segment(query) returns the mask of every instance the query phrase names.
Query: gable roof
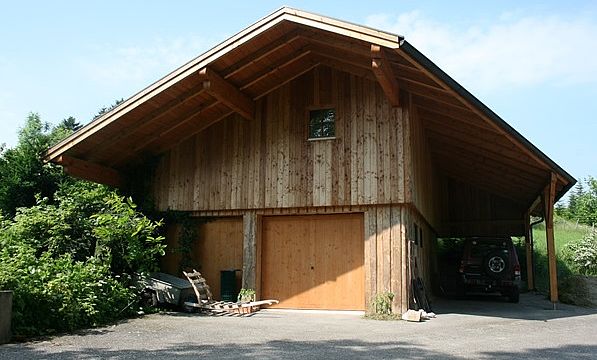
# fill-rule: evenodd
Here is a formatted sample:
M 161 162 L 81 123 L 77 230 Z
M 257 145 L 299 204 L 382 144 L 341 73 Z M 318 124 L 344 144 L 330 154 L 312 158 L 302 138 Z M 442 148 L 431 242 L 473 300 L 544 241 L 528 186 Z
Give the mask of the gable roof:
M 252 118 L 256 100 L 317 66 L 324 65 L 378 81 L 388 96 L 398 102 L 398 88 L 408 91 L 424 125 L 435 161 L 446 175 L 468 181 L 472 184 L 506 196 L 522 204 L 530 205 L 548 182 L 552 172 L 557 176 L 557 198 L 561 197 L 576 182 L 571 176 L 422 54 L 401 36 L 295 9 L 284 7 L 267 16 L 177 69 L 133 96 L 114 109 L 88 124 L 49 150 L 46 159 L 65 165 L 66 170 L 76 176 L 113 185 L 121 183 L 120 172 L 130 164 L 167 151 L 170 147 L 234 113 L 248 119 Z

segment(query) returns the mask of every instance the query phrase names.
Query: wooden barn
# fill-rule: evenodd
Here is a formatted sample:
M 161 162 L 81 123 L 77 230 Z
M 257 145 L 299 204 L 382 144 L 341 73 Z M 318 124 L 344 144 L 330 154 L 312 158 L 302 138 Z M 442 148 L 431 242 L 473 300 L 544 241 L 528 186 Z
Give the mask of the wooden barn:
M 572 177 L 417 50 L 401 36 L 294 9 L 284 7 L 262 19 L 144 89 L 49 150 L 47 157 L 74 176 L 126 189 L 134 189 L 160 211 L 177 210 L 197 219 L 196 240 L 190 243 L 192 259 L 218 293 L 220 269 L 242 269 L 242 287 L 255 289 L 259 297 L 280 299 L 280 308 L 364 310 L 376 294 L 389 291 L 395 294 L 393 309 L 400 312 L 408 308 L 410 280 L 419 275 L 429 287 L 436 273 L 433 258 L 437 238 L 481 235 L 529 236 L 529 215 L 546 217 L 553 301 L 557 301 L 552 213 L 554 203 L 576 182 Z M 171 253 L 164 260 L 163 269 L 178 275 L 180 254 Z M 171 248 L 175 248 L 182 229 L 173 223 L 166 237 Z

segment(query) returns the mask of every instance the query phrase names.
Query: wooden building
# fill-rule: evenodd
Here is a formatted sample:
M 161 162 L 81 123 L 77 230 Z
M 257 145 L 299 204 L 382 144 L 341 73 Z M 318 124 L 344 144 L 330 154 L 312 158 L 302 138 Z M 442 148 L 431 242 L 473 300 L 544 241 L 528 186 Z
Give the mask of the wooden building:
M 279 307 L 291 308 L 364 310 L 374 295 L 388 291 L 395 293 L 394 310 L 403 312 L 408 306 L 410 278 L 420 275 L 428 285 L 434 275 L 433 254 L 437 237 L 502 234 L 516 236 L 528 235 L 530 214 L 546 216 L 553 283 L 555 274 L 552 222 L 553 203 L 575 183 L 574 179 L 400 36 L 294 9 L 281 8 L 144 89 L 49 150 L 47 159 L 63 165 L 69 174 L 97 182 L 125 188 L 140 180 L 136 169 L 151 163 L 145 197 L 151 198 L 158 210 L 180 210 L 211 221 L 200 224 L 193 257 L 212 285 L 218 287 L 220 269 L 242 268 L 242 286 L 256 289 L 259 297 L 280 299 Z M 164 263 L 165 270 L 177 272 L 175 254 Z M 168 241 L 175 247 L 177 226 L 170 227 Z M 552 299 L 557 302 L 557 288 L 552 288 Z

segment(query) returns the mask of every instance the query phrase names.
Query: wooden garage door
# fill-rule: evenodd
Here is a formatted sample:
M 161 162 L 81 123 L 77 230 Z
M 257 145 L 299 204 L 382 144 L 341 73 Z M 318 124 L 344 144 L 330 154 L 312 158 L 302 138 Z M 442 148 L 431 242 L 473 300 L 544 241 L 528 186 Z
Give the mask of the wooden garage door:
M 263 218 L 262 254 L 261 274 L 262 278 L 262 298 L 271 298 L 280 300 L 279 308 L 363 310 L 365 306 L 364 285 L 364 243 L 363 218 L 362 214 L 335 214 L 331 215 L 297 216 L 279 216 Z

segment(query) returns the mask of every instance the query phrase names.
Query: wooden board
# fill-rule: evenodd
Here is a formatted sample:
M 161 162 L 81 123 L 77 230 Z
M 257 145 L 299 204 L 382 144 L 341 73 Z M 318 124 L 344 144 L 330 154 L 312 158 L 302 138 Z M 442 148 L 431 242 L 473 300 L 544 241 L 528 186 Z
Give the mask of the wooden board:
M 261 288 L 263 298 L 280 300 L 279 308 L 358 310 L 365 310 L 365 300 L 363 214 L 332 214 L 330 215 L 277 216 L 263 217 Z
M 211 289 L 214 300 L 221 300 L 220 295 L 220 271 L 228 269 L 243 269 L 243 223 L 242 218 L 235 217 L 218 219 L 201 225 L 198 232 L 198 238 L 194 247 L 193 257 L 196 259 L 198 265 L 196 269 L 203 275 Z M 238 272 L 237 276 L 239 283 L 241 274 Z
M 194 210 L 256 209 L 262 208 L 384 204 L 405 202 L 404 180 L 408 173 L 405 169 L 405 158 L 411 155 L 402 144 L 408 112 L 392 108 L 379 85 L 375 82 L 321 65 L 256 101 L 255 120 L 247 121 L 234 114 L 175 146 L 160 158 L 153 181 L 155 201 L 159 209 Z M 336 135 L 335 139 L 308 141 L 309 109 L 333 106 L 336 110 Z

